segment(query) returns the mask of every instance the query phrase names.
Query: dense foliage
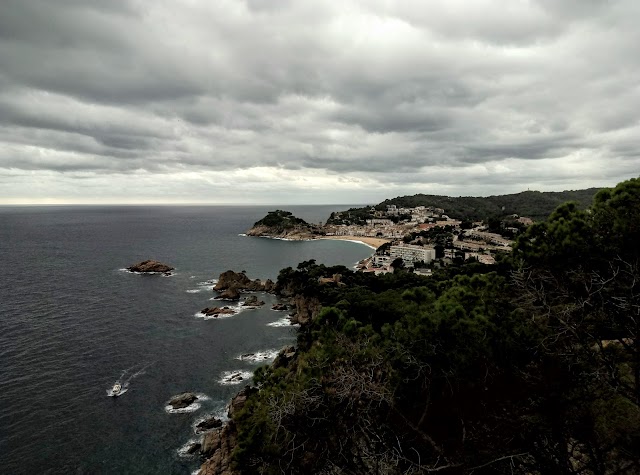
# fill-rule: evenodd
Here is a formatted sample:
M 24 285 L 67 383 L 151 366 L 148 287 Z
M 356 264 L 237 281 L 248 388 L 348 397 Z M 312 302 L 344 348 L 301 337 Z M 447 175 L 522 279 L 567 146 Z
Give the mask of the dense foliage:
M 326 223 L 327 225 L 365 225 L 367 220 L 375 217 L 373 212 L 371 211 L 371 207 L 365 207 L 361 208 L 351 208 L 346 211 L 336 212 L 332 212 Z
M 514 194 L 484 197 L 454 197 L 420 194 L 395 198 L 383 201 L 376 207 L 381 210 L 385 210 L 387 205 L 395 205 L 399 207 L 431 206 L 444 209 L 446 214 L 453 218 L 465 220 L 485 220 L 491 217 L 501 217 L 512 214 L 530 217 L 536 220 L 545 219 L 553 210 L 564 202 L 571 201 L 578 203 L 579 207 L 585 209 L 591 202 L 598 189 L 592 188 L 583 190 L 556 192 L 550 192 L 528 191 Z
M 567 474 L 640 474 L 640 180 L 631 180 L 597 194 L 589 211 L 581 211 L 574 203 L 561 206 L 544 222 L 533 225 L 518 239 L 512 257 L 503 260 L 496 266 L 472 265 L 443 269 L 429 278 L 402 272 L 380 276 L 353 272 L 343 267 L 326 267 L 309 260 L 279 273 L 278 288 L 284 293 L 304 298 L 303 304 L 320 303 L 323 309 L 298 331 L 298 356 L 287 364 L 260 368 L 254 376 L 260 390 L 250 396 L 243 410 L 235 417 L 239 440 L 234 454 L 235 466 L 244 473 L 402 474 L 407 473 L 473 474 L 494 473 Z M 341 279 L 320 280 L 340 273 Z
M 254 222 L 254 227 L 261 226 L 265 226 L 275 228 L 279 230 L 284 230 L 293 228 L 297 226 L 309 226 L 303 219 L 295 217 L 291 212 L 280 210 L 274 210 L 276 211 L 271 211 L 263 218 L 255 223 Z

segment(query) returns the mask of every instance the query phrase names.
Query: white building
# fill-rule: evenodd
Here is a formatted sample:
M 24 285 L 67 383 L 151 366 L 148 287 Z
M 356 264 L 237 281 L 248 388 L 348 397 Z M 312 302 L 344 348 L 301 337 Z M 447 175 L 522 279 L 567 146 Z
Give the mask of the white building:
M 401 258 L 406 264 L 412 264 L 421 261 L 425 263 L 428 263 L 434 260 L 436 256 L 435 249 L 433 248 L 411 245 L 399 245 L 390 247 L 390 253 L 391 259 Z
M 374 255 L 372 260 L 374 265 L 379 266 L 389 265 L 392 259 L 388 256 L 382 255 Z

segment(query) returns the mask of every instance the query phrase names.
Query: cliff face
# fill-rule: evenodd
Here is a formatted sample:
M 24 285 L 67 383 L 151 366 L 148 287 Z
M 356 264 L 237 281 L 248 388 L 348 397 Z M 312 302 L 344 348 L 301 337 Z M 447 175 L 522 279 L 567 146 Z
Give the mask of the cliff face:
M 248 397 L 259 390 L 246 385 L 232 400 L 229 406 L 228 415 L 231 420 L 220 430 L 208 433 L 203 437 L 201 447 L 201 455 L 207 459 L 202 465 L 198 475 L 235 475 L 238 473 L 231 468 L 232 453 L 236 445 L 237 435 L 236 427 L 233 418 L 244 406 Z
M 321 308 L 321 302 L 315 297 L 308 297 L 298 294 L 293 297 L 293 303 L 295 306 L 295 312 L 292 316 L 291 320 L 293 324 L 297 323 L 303 325 L 308 323 L 317 316 Z
M 209 433 L 203 437 L 201 453 L 204 457 L 208 457 L 201 467 L 197 475 L 236 475 L 237 473 L 230 466 L 232 453 L 236 443 L 236 429 L 234 421 L 229 421 L 221 430 Z

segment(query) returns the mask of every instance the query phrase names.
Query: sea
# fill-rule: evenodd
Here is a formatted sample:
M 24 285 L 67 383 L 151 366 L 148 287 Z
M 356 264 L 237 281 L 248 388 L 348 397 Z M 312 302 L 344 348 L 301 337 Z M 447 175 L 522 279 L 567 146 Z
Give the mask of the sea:
M 248 382 L 259 364 L 267 362 L 279 348 L 295 342 L 296 328 L 289 325 L 285 314 L 271 309 L 277 298 L 267 294 L 258 295 L 267 305 L 225 318 L 204 318 L 200 310 L 213 304 L 215 279 L 225 270 L 245 271 L 250 278 L 276 279 L 280 269 L 311 259 L 323 264 L 352 266 L 373 252 L 369 247 L 353 242 L 325 240 L 298 242 L 249 237 L 242 234 L 274 206 L 0 206 L 0 474 L 193 474 L 202 462 L 184 452 L 189 443 L 199 439 L 193 426 L 208 415 L 224 416 L 229 399 Z M 124 268 L 145 259 L 155 259 L 176 267 L 172 276 L 142 275 L 127 272 Z M 284 208 L 310 222 L 325 222 L 330 212 L 351 206 L 289 206 Z M 171 397 L 187 390 L 199 394 L 199 401 L 184 410 L 173 411 L 167 403 Z M 118 397 L 110 397 L 110 390 L 117 379 L 125 385 L 125 392 Z M 266 360 L 258 362 L 240 358 L 244 354 L 266 351 Z M 241 374 L 243 380 L 232 385 L 224 380 L 232 372 Z

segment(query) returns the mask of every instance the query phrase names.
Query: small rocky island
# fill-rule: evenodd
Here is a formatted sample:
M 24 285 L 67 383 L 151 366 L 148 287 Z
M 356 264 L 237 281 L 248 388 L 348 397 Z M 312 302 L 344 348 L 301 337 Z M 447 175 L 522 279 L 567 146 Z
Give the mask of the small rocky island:
M 190 392 L 186 392 L 175 396 L 170 399 L 168 403 L 173 409 L 181 409 L 185 408 L 189 406 L 197 400 L 198 400 L 198 396 L 195 394 Z
M 170 273 L 174 268 L 166 264 L 153 260 L 146 260 L 130 266 L 126 269 L 130 271 L 135 272 L 153 274 L 161 274 L 170 275 Z
M 323 227 L 310 224 L 300 218 L 295 217 L 291 212 L 280 210 L 271 211 L 262 219 L 253 224 L 253 227 L 245 233 L 250 236 L 266 237 L 291 240 L 309 240 L 324 235 Z

